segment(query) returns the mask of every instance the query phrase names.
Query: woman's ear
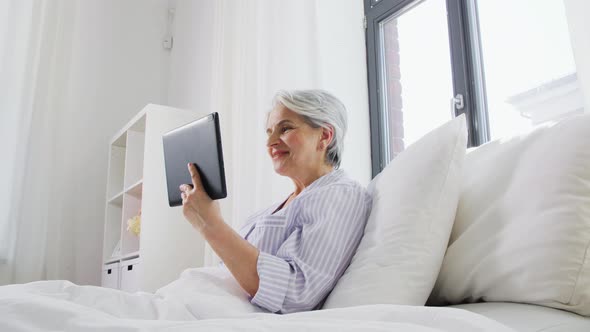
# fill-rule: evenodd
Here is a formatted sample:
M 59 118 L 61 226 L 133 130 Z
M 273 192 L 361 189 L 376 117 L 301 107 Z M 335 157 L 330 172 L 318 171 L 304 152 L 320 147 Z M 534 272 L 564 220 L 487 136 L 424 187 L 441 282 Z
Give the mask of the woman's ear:
M 321 127 L 322 131 L 319 143 L 319 146 L 320 150 L 324 150 L 323 149 L 328 147 L 332 141 L 334 137 L 334 130 L 332 126 L 328 126 L 327 128 L 325 127 Z

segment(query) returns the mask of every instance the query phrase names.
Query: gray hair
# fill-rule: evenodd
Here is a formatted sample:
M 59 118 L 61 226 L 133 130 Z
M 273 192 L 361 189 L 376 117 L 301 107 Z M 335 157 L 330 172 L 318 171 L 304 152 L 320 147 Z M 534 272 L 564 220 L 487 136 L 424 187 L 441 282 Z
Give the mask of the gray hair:
M 314 128 L 333 128 L 333 138 L 327 149 L 326 158 L 326 162 L 338 169 L 342 158 L 344 137 L 347 130 L 347 118 L 346 109 L 343 103 L 333 95 L 323 90 L 314 89 L 316 90 L 290 90 L 292 91 L 281 90 L 276 93 L 273 99 L 273 107 L 275 107 L 280 103 L 288 109 L 302 116 L 307 124 Z

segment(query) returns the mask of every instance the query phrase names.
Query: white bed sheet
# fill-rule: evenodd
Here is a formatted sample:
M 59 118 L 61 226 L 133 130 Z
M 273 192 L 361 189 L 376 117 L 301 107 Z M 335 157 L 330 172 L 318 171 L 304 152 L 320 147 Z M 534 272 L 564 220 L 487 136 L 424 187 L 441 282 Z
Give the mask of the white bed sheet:
M 316 311 L 283 315 L 255 312 L 260 310 L 249 306 L 247 299 L 233 293 L 236 289 L 225 292 L 226 285 L 220 288 L 211 287 L 212 291 L 208 294 L 189 282 L 204 277 L 198 273 L 184 273 L 184 277 L 153 294 L 140 292 L 132 293 L 92 286 L 79 286 L 66 281 L 45 281 L 0 287 L 0 331 L 102 331 L 218 331 L 250 331 L 271 330 L 292 331 L 296 330 L 347 331 L 359 330 L 382 331 L 489 331 L 500 332 L 512 330 L 493 320 L 469 311 L 452 308 L 440 308 L 391 305 L 375 305 Z M 211 279 L 221 285 L 218 278 L 201 280 L 203 285 L 211 284 Z
M 590 332 L 590 317 L 585 317 L 566 311 L 535 305 L 515 303 L 501 303 L 491 302 L 489 303 L 480 303 L 456 305 L 450 307 L 463 309 L 486 316 L 514 329 L 520 332 Z

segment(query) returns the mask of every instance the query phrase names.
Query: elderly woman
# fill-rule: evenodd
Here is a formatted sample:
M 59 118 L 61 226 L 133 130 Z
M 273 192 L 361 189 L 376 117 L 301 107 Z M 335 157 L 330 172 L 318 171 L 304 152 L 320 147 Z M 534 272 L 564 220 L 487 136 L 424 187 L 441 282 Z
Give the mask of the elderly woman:
M 287 313 L 319 308 L 349 264 L 362 236 L 371 206 L 371 198 L 364 188 L 347 176 L 339 167 L 342 157 L 343 141 L 347 126 L 344 104 L 327 92 L 319 90 L 298 91 L 280 91 L 275 95 L 273 108 L 267 118 L 267 150 L 276 172 L 291 179 L 294 184 L 294 190 L 286 199 L 255 214 L 246 221 L 245 225 L 238 233 L 224 222 L 217 202 L 211 200 L 201 186 L 199 174 L 193 165 L 188 165 L 194 185 L 181 185 L 184 216 L 204 237 L 243 289 L 252 296 L 251 302 L 272 312 Z

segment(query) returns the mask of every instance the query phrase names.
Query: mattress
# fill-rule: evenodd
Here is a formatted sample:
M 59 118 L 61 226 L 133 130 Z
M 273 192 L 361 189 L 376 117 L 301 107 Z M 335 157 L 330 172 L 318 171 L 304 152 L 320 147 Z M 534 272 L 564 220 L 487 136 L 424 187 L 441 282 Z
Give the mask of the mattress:
M 585 317 L 566 311 L 534 305 L 514 303 L 475 303 L 471 304 L 454 305 L 449 307 L 459 308 L 483 315 L 499 322 L 519 332 L 537 332 L 541 331 L 546 332 L 590 332 L 590 317 Z

